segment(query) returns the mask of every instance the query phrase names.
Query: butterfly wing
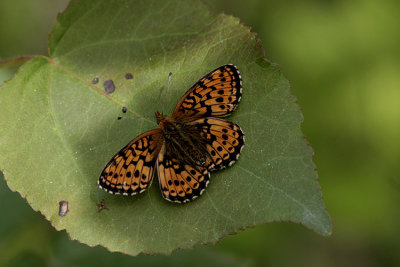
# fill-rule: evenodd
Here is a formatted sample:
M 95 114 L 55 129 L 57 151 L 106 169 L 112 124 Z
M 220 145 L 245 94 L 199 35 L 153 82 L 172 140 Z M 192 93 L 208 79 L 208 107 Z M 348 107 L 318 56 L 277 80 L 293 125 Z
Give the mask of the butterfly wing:
M 181 99 L 173 111 L 172 118 L 178 120 L 182 120 L 189 117 L 206 117 L 210 116 L 219 117 L 228 116 L 233 112 L 241 98 L 242 85 L 240 73 L 236 67 L 230 64 L 222 66 L 212 71 L 206 75 L 190 88 Z
M 188 123 L 188 128 L 196 128 L 201 134 L 202 138 L 206 144 L 206 148 L 209 155 L 205 165 L 207 169 L 212 170 L 221 169 L 232 165 L 237 160 L 244 145 L 244 135 L 240 127 L 236 124 L 221 118 L 207 117 L 209 118 L 202 118 Z
M 162 144 L 162 140 L 161 129 L 153 129 L 155 130 L 148 131 L 137 137 L 129 143 L 116 154 L 113 157 L 107 164 L 102 172 L 98 181 L 99 187 L 112 194 L 134 195 L 142 192 L 150 186 L 153 178 L 156 159 Z
M 194 166 L 184 163 L 179 159 L 179 155 L 174 154 L 173 150 L 167 149 L 166 144 L 163 144 L 157 160 L 157 166 L 159 183 L 162 194 L 165 199 L 173 202 L 182 203 L 187 202 L 196 198 L 202 194 L 209 182 L 210 176 L 208 170 L 204 167 L 198 166 Z

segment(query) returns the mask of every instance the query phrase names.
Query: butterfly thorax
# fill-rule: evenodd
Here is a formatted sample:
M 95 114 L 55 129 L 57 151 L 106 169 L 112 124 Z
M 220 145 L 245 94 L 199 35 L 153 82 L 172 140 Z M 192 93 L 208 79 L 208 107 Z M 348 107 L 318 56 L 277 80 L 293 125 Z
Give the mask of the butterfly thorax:
M 192 165 L 203 166 L 205 163 L 207 157 L 205 151 L 205 144 L 203 144 L 204 140 L 197 128 L 193 126 L 190 126 L 181 121 L 177 121 L 172 118 L 170 118 L 161 113 L 157 112 L 155 114 L 158 123 L 161 129 L 165 144 L 173 157 L 178 158 L 182 161 L 188 164 Z

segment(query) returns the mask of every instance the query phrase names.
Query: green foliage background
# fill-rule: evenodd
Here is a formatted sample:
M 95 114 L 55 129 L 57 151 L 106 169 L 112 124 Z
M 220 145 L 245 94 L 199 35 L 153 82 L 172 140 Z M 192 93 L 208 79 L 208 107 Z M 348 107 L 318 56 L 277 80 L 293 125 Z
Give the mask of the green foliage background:
M 399 265 L 400 235 L 400 212 L 398 208 L 400 201 L 400 105 L 399 51 L 400 37 L 398 32 L 400 4 L 395 1 L 291 1 L 277 1 L 251 0 L 243 1 L 209 1 L 208 5 L 212 11 L 223 11 L 236 16 L 258 33 L 269 60 L 279 63 L 302 107 L 305 120 L 302 129 L 315 151 L 314 161 L 318 167 L 326 205 L 332 217 L 334 228 L 332 237 L 324 238 L 300 225 L 285 223 L 274 223 L 245 230 L 237 235 L 224 238 L 217 246 L 198 247 L 191 251 L 179 251 L 170 256 L 141 256 L 134 258 L 119 254 L 112 254 L 101 248 L 90 248 L 77 242 L 69 241 L 65 232 L 56 232 L 40 214 L 35 213 L 19 195 L 9 191 L 4 181 L 0 180 L 0 266 L 37 265 L 47 264 L 64 266 L 94 264 L 106 266 L 111 263 L 151 265 L 162 263 L 169 265 L 178 265 L 193 261 L 200 263 L 227 265 L 322 266 L 356 266 Z M 0 4 L 0 59 L 31 54 L 47 54 L 47 35 L 58 12 L 64 9 L 68 1 L 54 0 L 19 1 L 3 0 Z M 11 78 L 13 68 L 0 71 L 1 81 Z

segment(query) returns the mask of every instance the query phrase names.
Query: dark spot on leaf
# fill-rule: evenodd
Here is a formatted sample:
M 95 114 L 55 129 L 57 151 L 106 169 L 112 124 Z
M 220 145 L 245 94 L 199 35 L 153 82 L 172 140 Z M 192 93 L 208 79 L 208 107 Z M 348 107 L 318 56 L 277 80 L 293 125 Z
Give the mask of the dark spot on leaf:
M 63 217 L 69 212 L 68 205 L 68 201 L 60 201 L 59 204 L 59 216 Z
M 112 80 L 108 80 L 104 82 L 103 85 L 104 88 L 106 93 L 110 94 L 114 92 L 115 90 L 115 86 Z
M 122 109 L 122 112 L 125 113 L 127 112 L 127 107 L 124 106 Z
M 127 73 L 126 72 L 125 77 L 127 80 L 132 79 L 133 79 L 133 75 L 131 73 Z
M 97 84 L 99 82 L 99 78 L 97 77 L 96 77 L 92 80 L 92 84 Z

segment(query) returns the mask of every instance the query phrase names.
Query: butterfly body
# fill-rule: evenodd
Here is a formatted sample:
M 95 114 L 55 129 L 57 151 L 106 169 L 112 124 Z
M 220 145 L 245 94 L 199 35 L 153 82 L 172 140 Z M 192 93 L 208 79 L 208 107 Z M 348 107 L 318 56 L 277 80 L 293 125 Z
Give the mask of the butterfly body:
M 162 114 L 156 111 L 155 115 L 158 123 L 160 127 L 163 139 L 168 151 L 176 157 L 181 163 L 185 163 L 194 166 L 200 166 L 204 165 L 207 156 L 205 146 L 204 144 L 201 144 L 203 138 L 199 132 L 193 127 L 189 127 L 183 122 L 177 121 Z
M 219 117 L 229 116 L 236 107 L 241 97 L 241 77 L 236 67 L 232 65 L 224 65 L 207 74 L 189 89 L 178 103 L 170 118 L 159 112 L 154 113 L 160 128 L 148 131 L 134 139 L 123 148 L 111 159 L 102 172 L 98 181 L 100 187 L 113 194 L 133 195 L 144 191 L 151 185 L 156 166 L 161 193 L 166 200 L 181 203 L 197 198 L 205 190 L 210 178 L 210 171 L 224 168 L 233 164 L 237 159 L 244 144 L 244 134 L 238 125 Z

